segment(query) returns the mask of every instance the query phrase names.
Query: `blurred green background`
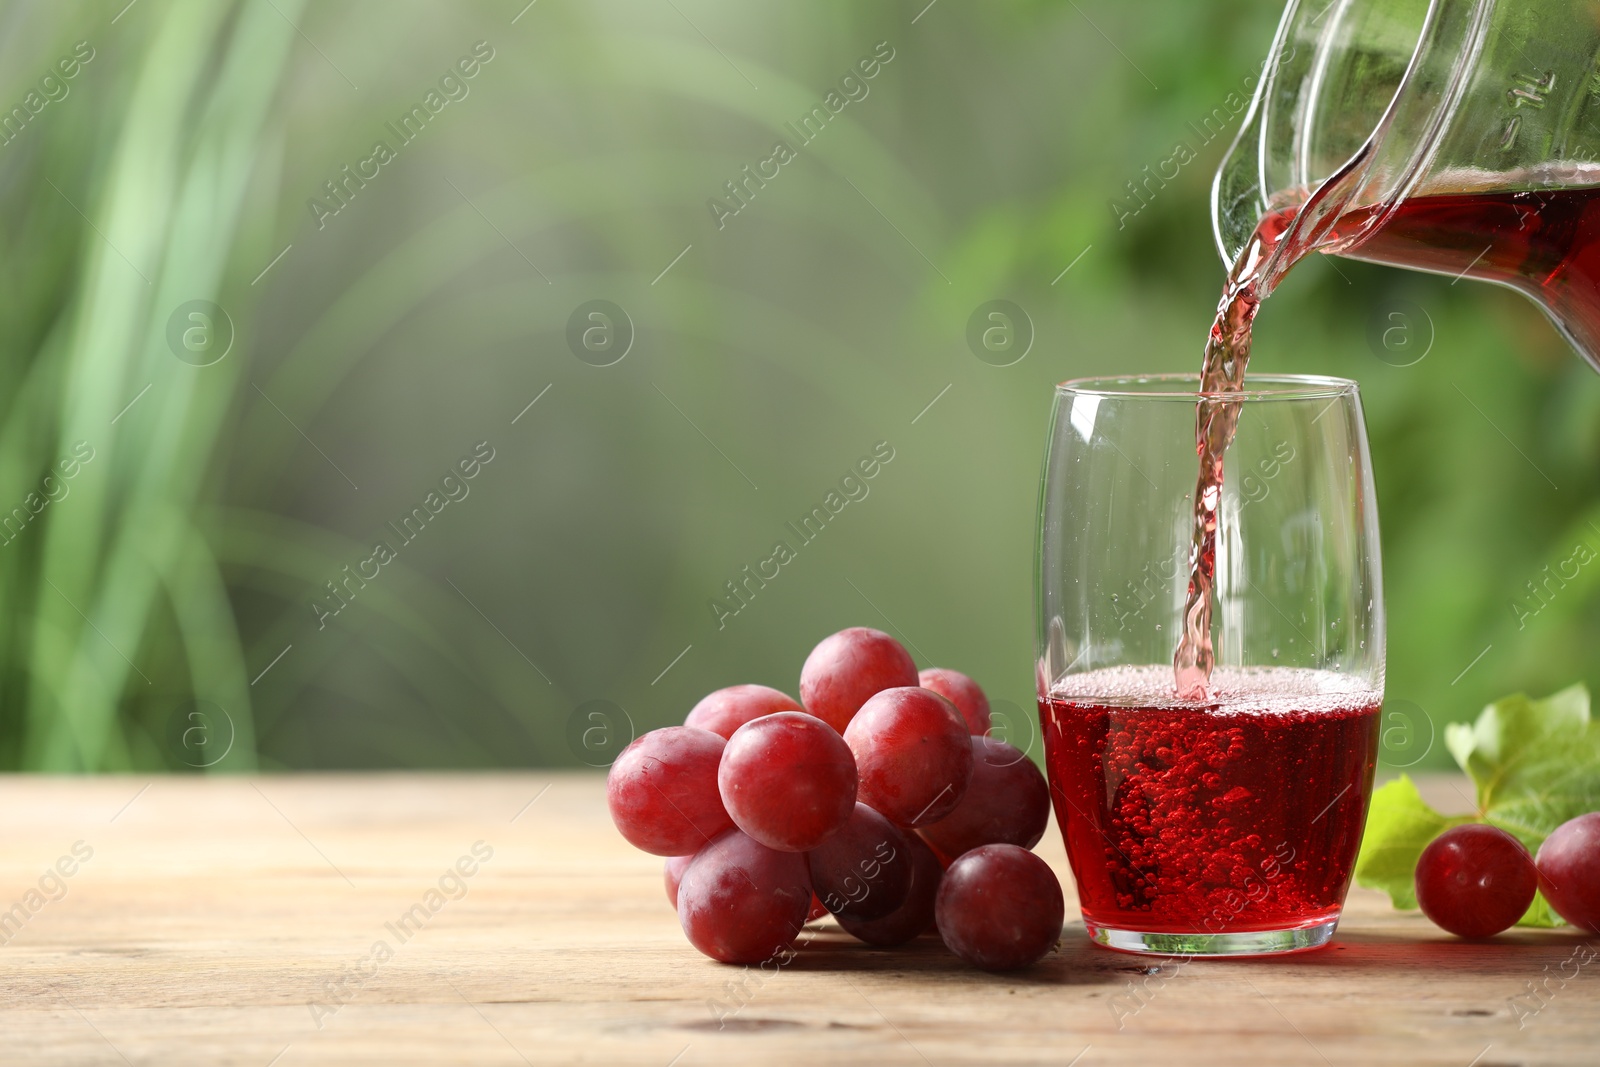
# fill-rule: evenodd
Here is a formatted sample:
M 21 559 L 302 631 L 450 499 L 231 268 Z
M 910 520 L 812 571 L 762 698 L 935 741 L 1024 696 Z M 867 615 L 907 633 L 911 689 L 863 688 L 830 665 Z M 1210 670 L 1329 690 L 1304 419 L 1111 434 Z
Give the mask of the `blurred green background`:
M 846 624 L 891 629 L 927 663 L 967 670 L 1025 727 L 1032 701 L 1032 522 L 1052 382 L 1096 372 L 1194 371 L 1223 272 L 1210 237 L 1208 182 L 1239 121 L 1209 141 L 1198 131 L 1259 68 L 1282 6 L 1275 0 L 1190 3 L 694 0 L 403 2 L 163 0 L 8 4 L 0 9 L 0 273 L 0 509 L 13 508 L 0 544 L 0 765 L 47 770 L 447 767 L 596 763 L 631 733 L 678 721 L 705 691 L 747 680 L 793 690 L 811 644 Z M 1261 313 L 1256 367 L 1356 377 L 1365 392 L 1381 504 L 1390 626 L 1388 690 L 1443 726 L 1512 689 L 1543 691 L 1594 675 L 1600 567 L 1585 567 L 1530 619 L 1526 583 L 1600 537 L 1600 383 L 1523 299 L 1497 289 L 1315 257 L 1295 271 Z M 1024 308 L 1036 334 L 1025 359 L 1003 368 L 976 358 L 965 337 L 975 308 L 998 298 Z M 786 532 L 882 441 L 894 456 L 810 544 Z M 1135 214 L 1126 187 L 1182 144 L 1196 156 Z M 741 605 L 725 589 L 784 539 L 796 555 Z M 1398 368 L 1369 339 L 1402 321 L 1424 359 Z M 1391 763 L 1413 763 L 1428 746 L 1401 737 Z M 809 143 L 786 127 L 823 106 Z M 1439 743 L 1419 766 L 1448 765 Z M 588 319 L 595 299 L 623 310 Z

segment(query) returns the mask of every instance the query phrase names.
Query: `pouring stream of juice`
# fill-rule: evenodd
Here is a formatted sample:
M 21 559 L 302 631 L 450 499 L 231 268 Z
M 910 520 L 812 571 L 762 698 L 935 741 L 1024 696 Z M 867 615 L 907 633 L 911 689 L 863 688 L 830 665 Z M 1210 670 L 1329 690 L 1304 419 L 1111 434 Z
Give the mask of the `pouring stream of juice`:
M 1241 390 L 1250 352 L 1252 324 L 1263 296 L 1263 274 L 1294 214 L 1293 209 L 1265 215 L 1229 274 L 1206 345 L 1196 415 L 1196 449 L 1200 462 L 1195 492 L 1188 593 L 1183 615 L 1180 641 L 1174 656 L 1174 679 L 1179 697 L 1188 700 L 1205 700 L 1209 694 L 1209 683 L 1216 656 L 1211 632 L 1216 547 L 1226 451 L 1236 431 L 1241 404 L 1226 395 Z

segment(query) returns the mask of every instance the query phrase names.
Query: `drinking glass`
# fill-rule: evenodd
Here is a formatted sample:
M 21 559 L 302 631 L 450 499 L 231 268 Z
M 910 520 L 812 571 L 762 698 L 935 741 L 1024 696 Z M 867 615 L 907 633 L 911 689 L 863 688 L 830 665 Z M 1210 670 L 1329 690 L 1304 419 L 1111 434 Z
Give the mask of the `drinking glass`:
M 1197 398 L 1197 376 L 1171 376 L 1072 380 L 1057 387 L 1041 495 L 1037 568 L 1037 684 L 1048 776 L 1086 926 L 1095 943 L 1127 951 L 1185 956 L 1265 954 L 1314 948 L 1328 942 L 1338 921 L 1363 829 L 1374 773 L 1384 677 L 1384 621 L 1376 502 L 1358 386 L 1352 381 L 1312 376 L 1250 376 L 1240 393 Z M 1179 700 L 1171 667 L 1187 591 L 1197 465 L 1196 402 L 1240 404 L 1237 434 L 1226 455 L 1216 550 L 1213 632 L 1217 656 L 1207 700 Z

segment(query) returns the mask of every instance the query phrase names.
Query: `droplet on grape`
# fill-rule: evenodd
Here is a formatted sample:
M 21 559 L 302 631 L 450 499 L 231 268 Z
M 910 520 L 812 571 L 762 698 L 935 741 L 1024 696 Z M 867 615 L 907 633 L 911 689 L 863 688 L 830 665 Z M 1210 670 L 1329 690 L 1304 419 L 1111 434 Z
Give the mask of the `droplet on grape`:
M 813 649 L 803 665 L 800 681 L 800 697 L 807 710 L 825 721 L 842 734 L 855 714 L 868 699 L 885 689 L 917 685 L 918 674 L 914 661 L 902 645 L 889 634 L 871 628 L 855 627 L 840 631 L 826 638 Z
M 973 773 L 973 751 L 967 726 L 952 702 L 921 687 L 899 687 L 876 694 L 862 706 L 843 735 L 855 757 L 859 777 L 858 798 L 901 827 L 917 827 L 937 821 L 954 809 L 965 793 Z
M 733 829 L 703 849 L 686 870 L 679 888 L 678 913 L 685 934 L 698 951 L 721 962 L 750 964 L 767 961 L 792 944 L 805 923 L 813 896 L 803 855 L 768 848 Z
M 954 704 L 965 720 L 970 735 L 987 735 L 992 725 L 990 705 L 986 695 L 975 681 L 961 672 L 944 668 L 928 668 L 920 672 L 918 685 L 944 696 Z
M 1059 940 L 1064 916 L 1064 898 L 1056 875 L 1042 859 L 1019 846 L 999 844 L 974 849 L 953 862 L 942 877 L 935 904 L 937 928 L 946 946 L 963 959 L 985 970 L 1004 971 L 1028 966 L 1043 958 Z
M 708 730 L 729 739 L 739 727 L 754 719 L 784 711 L 805 711 L 798 702 L 781 691 L 761 685 L 747 684 L 720 689 L 701 699 L 688 714 L 685 725 Z
M 617 757 L 607 776 L 608 804 L 613 821 L 626 840 L 641 850 L 663 857 L 690 855 L 733 825 L 718 790 L 718 770 L 726 742 L 715 733 L 690 727 L 679 726 L 654 730 L 636 739 Z
M 848 822 L 837 832 L 806 854 L 814 890 L 826 908 L 838 919 L 872 920 L 882 918 L 900 907 L 906 900 L 912 881 L 912 860 L 906 834 L 870 807 L 858 802 Z
M 919 833 L 941 856 L 953 859 L 981 845 L 1003 843 L 1031 849 L 1043 836 L 1048 823 L 1050 804 L 1049 786 L 1035 764 L 1014 746 L 991 738 L 975 736 L 970 739 L 973 755 L 973 775 L 965 794 L 955 808 L 941 820 L 919 828 Z
M 729 739 L 716 777 L 721 797 L 733 822 L 756 841 L 780 851 L 803 852 L 815 848 L 846 823 L 854 810 L 857 779 L 856 765 L 847 743 L 826 722 L 802 712 L 781 712 L 745 723 Z
M 1550 834 L 1539 848 L 1536 861 L 1541 891 L 1553 910 L 1571 925 L 1600 934 L 1600 811 L 1579 816 L 1563 824 Z
M 1485 824 L 1467 824 L 1448 829 L 1423 850 L 1414 873 L 1417 902 L 1425 915 L 1444 930 L 1464 938 L 1486 938 L 1513 926 L 1531 905 L 1538 883 L 1536 867 L 1526 848 L 1509 833 Z

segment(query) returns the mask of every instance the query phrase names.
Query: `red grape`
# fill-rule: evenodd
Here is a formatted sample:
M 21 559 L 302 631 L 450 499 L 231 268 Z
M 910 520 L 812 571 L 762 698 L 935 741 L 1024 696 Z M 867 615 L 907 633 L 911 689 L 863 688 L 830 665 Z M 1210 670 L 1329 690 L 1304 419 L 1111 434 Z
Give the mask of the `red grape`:
M 782 711 L 804 711 L 799 703 L 781 691 L 760 685 L 748 684 L 720 689 L 703 698 L 688 714 L 685 725 L 708 730 L 729 739 L 735 730 L 751 720 Z
M 652 854 L 669 857 L 691 854 L 733 825 L 718 790 L 718 770 L 726 742 L 709 731 L 680 726 L 654 730 L 636 739 L 617 757 L 608 774 L 607 791 L 611 816 L 620 833 L 634 846 Z
M 694 858 L 693 854 L 675 857 L 670 857 L 665 860 L 663 874 L 667 895 L 672 907 L 676 910 L 677 904 L 679 887 L 684 873 Z
M 955 809 L 938 821 L 920 828 L 919 833 L 943 857 L 955 858 L 981 845 L 1003 843 L 1030 849 L 1044 836 L 1050 809 L 1049 787 L 1036 765 L 1014 746 L 988 737 L 975 736 L 970 739 L 974 759 L 971 783 Z
M 937 927 L 945 945 L 966 961 L 986 970 L 1001 971 L 1025 967 L 1041 959 L 1060 938 L 1064 916 L 1064 898 L 1056 875 L 1041 858 L 1015 845 L 993 844 L 970 851 L 951 864 L 941 880 L 935 906 Z
M 879 920 L 899 908 L 907 899 L 912 879 L 912 860 L 905 834 L 876 811 L 858 802 L 847 824 L 806 855 L 812 883 L 820 900 L 837 919 Z
M 856 627 L 843 630 L 826 638 L 815 647 L 803 665 L 800 681 L 800 696 L 807 710 L 843 733 L 851 719 L 869 698 L 885 689 L 917 685 L 917 671 L 914 661 L 902 645 L 890 635 L 870 628 Z
M 1423 850 L 1414 873 L 1417 903 L 1428 918 L 1443 929 L 1464 938 L 1486 938 L 1514 925 L 1532 903 L 1537 886 L 1537 872 L 1526 848 L 1509 833 L 1485 824 L 1466 824 L 1446 830 Z
M 843 734 L 855 758 L 859 776 L 858 798 L 900 826 L 913 827 L 935 822 L 950 812 L 962 799 L 973 773 L 973 752 L 969 733 L 958 711 L 948 700 L 928 690 L 913 686 L 888 689 L 867 700 Z
M 803 855 L 770 849 L 734 829 L 702 849 L 685 872 L 679 889 L 678 910 L 681 925 L 692 944 L 705 955 L 725 963 L 758 963 L 769 959 L 792 944 L 804 925 L 813 896 Z
M 1539 848 L 1536 860 L 1541 890 L 1552 909 L 1570 924 L 1600 934 L 1600 811 L 1579 816 L 1563 824 L 1550 834 Z
M 892 947 L 905 943 L 935 928 L 935 902 L 943 870 L 938 857 L 914 832 L 905 834 L 909 846 L 912 869 L 912 881 L 906 901 L 896 910 L 881 919 L 859 921 L 840 916 L 837 921 L 845 931 L 860 940 L 878 947 Z
M 847 822 L 854 809 L 857 780 L 856 766 L 849 748 L 839 734 L 821 720 L 803 712 L 780 712 L 742 725 L 728 741 L 717 776 L 722 799 L 735 825 L 763 845 L 783 851 L 804 852 L 815 847 Z
M 920 672 L 918 684 L 949 699 L 962 715 L 972 735 L 986 735 L 992 726 L 989 701 L 980 686 L 970 677 L 958 671 L 944 668 L 928 668 Z

